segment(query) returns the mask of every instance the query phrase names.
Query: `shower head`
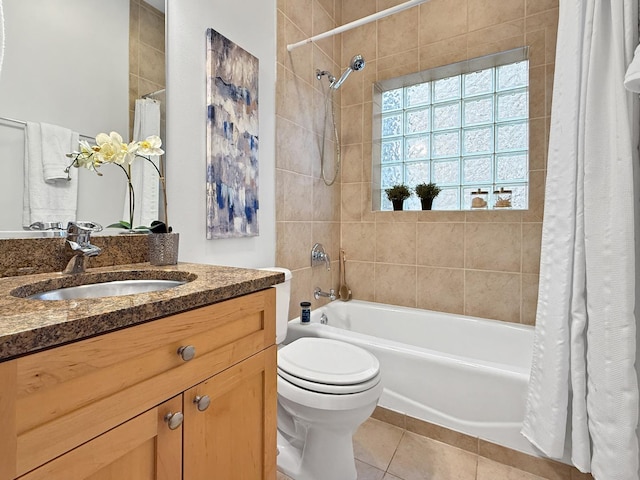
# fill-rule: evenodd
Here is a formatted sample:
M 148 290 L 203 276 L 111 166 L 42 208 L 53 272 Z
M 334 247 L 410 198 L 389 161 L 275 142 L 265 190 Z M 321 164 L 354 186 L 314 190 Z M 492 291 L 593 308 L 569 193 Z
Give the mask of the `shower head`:
M 350 64 L 338 80 L 332 83 L 330 87 L 337 90 L 344 82 L 350 74 L 354 71 L 359 71 L 365 68 L 365 61 L 362 55 L 358 54 L 351 59 Z

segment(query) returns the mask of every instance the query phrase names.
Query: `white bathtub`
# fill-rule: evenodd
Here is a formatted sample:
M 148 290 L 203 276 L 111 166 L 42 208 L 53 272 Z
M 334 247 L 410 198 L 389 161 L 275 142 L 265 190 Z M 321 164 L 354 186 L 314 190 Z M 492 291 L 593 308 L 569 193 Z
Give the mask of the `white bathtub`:
M 338 339 L 361 346 L 375 354 L 380 361 L 384 391 L 378 405 L 392 410 L 533 455 L 538 455 L 532 446 L 519 433 L 524 415 L 525 398 L 532 354 L 533 327 L 451 314 L 353 300 L 349 302 L 336 301 L 312 312 L 310 325 L 300 325 L 299 318 L 290 322 L 285 344 L 303 336 L 314 336 Z M 320 324 L 320 318 L 323 313 L 328 317 L 328 325 Z

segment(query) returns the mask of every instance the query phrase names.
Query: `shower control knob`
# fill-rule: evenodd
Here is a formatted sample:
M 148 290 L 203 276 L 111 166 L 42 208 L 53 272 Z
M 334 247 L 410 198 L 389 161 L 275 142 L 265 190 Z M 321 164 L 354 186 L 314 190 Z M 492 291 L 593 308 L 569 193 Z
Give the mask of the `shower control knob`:
M 211 400 L 209 396 L 207 395 L 203 395 L 205 396 L 196 396 L 193 401 L 194 404 L 196 404 L 198 410 L 201 411 L 205 411 L 210 406 Z
M 182 358 L 182 360 L 186 362 L 192 360 L 195 356 L 196 352 L 195 347 L 191 345 L 186 345 L 188 346 L 181 346 L 177 351 L 178 355 Z
M 165 415 L 164 420 L 168 425 L 169 429 L 174 430 L 181 426 L 183 422 L 184 418 L 183 414 L 180 412 L 172 413 L 170 412 Z

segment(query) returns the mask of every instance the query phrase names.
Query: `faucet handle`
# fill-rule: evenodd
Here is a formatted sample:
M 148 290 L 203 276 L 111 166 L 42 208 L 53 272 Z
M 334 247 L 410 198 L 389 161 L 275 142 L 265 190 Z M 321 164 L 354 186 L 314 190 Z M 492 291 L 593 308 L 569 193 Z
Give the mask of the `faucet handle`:
M 67 227 L 67 233 L 72 234 L 77 234 L 98 232 L 103 230 L 103 227 L 99 224 L 95 222 L 87 221 L 69 221 Z

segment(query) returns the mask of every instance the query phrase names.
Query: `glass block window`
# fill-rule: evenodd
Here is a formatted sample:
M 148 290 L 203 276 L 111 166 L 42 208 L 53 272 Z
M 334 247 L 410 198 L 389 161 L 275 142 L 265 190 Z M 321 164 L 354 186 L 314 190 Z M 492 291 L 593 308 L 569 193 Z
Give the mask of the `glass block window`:
M 390 89 L 384 82 L 376 87 L 374 102 L 378 108 L 374 115 L 374 137 L 376 146 L 379 138 L 379 171 L 374 160 L 374 190 L 379 197 L 381 210 L 392 210 L 391 203 L 387 200 L 384 189 L 401 182 L 412 188 L 419 183 L 434 182 L 443 189 L 434 202 L 433 210 L 470 210 L 471 191 L 481 189 L 489 192 L 489 209 L 494 205 L 493 192 L 502 188 L 512 190 L 512 209 L 528 209 L 528 79 L 528 59 L 500 63 L 494 56 L 489 66 L 465 73 L 463 68 L 457 68 L 462 73 L 443 75 L 443 67 L 431 76 L 428 71 L 419 73 L 420 82 L 394 81 Z M 405 209 L 420 209 L 420 200 L 412 196 L 405 204 Z M 415 79 L 417 74 L 406 76 Z

